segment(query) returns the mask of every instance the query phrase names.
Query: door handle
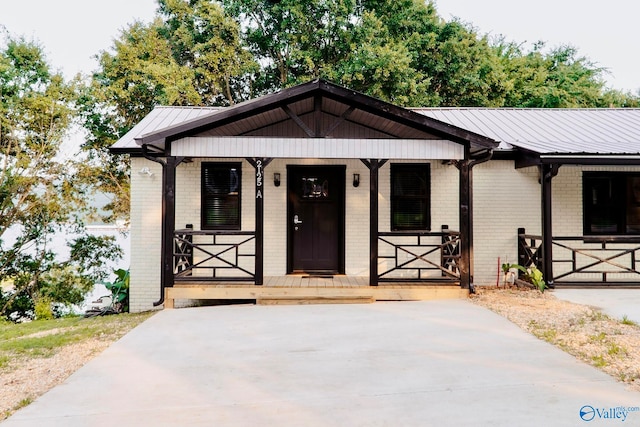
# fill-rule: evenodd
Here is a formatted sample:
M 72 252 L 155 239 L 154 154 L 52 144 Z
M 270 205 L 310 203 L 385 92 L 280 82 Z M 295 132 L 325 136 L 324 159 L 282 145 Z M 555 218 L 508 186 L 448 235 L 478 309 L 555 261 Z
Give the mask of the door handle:
M 300 221 L 298 215 L 294 215 L 293 221 L 294 225 L 302 224 L 302 223 L 301 219 Z

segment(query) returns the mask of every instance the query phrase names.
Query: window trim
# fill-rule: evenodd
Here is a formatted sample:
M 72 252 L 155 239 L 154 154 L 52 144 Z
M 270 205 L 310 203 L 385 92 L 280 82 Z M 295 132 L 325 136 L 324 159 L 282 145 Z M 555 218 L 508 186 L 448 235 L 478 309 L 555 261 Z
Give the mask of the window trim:
M 390 192 L 389 196 L 390 206 L 390 227 L 391 231 L 407 232 L 414 231 L 431 231 L 431 225 L 431 163 L 392 163 L 390 166 Z M 424 228 L 404 227 L 399 227 L 394 220 L 396 212 L 396 205 L 395 201 L 399 199 L 424 199 L 426 208 Z M 398 196 L 394 194 L 396 175 L 396 171 L 403 169 L 420 169 L 425 172 L 426 182 L 426 194 L 424 197 L 412 196 Z
M 242 162 L 203 162 L 201 165 L 201 194 L 200 198 L 201 230 L 241 230 L 242 218 Z M 230 226 L 228 225 L 210 225 L 206 223 L 206 216 L 205 207 L 208 196 L 205 185 L 205 170 L 208 168 L 216 168 L 225 167 L 229 169 L 234 168 L 237 170 L 238 176 L 238 188 L 237 195 L 229 196 L 213 196 L 213 197 L 226 200 L 230 197 L 236 197 L 238 209 L 236 224 Z

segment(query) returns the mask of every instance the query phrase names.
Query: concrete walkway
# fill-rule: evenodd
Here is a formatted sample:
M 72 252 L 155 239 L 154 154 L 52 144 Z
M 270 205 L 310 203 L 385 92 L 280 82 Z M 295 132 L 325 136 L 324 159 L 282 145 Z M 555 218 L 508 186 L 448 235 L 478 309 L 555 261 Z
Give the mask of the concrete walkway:
M 624 317 L 637 323 L 640 324 L 640 289 L 623 289 L 613 288 L 611 289 L 560 289 L 552 291 L 556 298 L 580 304 L 592 306 L 600 309 L 605 313 L 614 318 L 620 320 Z
M 2 423 L 2 427 L 47 426 L 452 426 L 546 426 L 617 425 L 621 419 L 611 420 L 603 416 L 621 414 L 617 407 L 640 407 L 640 393 L 630 391 L 606 375 L 526 333 L 499 316 L 466 300 L 379 303 L 364 305 L 263 306 L 243 305 L 164 310 L 143 323 L 61 384 Z M 640 425 L 640 412 L 627 412 L 625 425 Z

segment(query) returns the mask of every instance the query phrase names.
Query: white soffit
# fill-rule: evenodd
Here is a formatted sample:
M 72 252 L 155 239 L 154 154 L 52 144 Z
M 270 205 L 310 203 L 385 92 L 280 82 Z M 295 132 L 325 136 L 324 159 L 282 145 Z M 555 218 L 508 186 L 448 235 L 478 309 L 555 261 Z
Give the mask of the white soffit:
M 464 159 L 464 147 L 457 143 L 447 140 L 389 139 L 347 139 L 325 138 L 286 138 L 252 137 L 188 137 L 171 142 L 171 156 L 232 158 L 243 157 L 293 158 L 354 159 L 379 158 L 390 159 Z

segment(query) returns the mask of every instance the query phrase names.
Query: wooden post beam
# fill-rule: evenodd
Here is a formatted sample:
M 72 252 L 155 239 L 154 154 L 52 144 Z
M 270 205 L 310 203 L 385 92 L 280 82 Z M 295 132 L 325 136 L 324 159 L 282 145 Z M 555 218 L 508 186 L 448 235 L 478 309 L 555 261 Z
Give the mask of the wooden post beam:
M 259 286 L 263 285 L 264 277 L 264 212 L 265 172 L 266 166 L 273 160 L 270 158 L 247 158 L 246 160 L 254 167 L 255 171 L 255 265 L 254 280 L 255 285 Z
M 384 159 L 362 159 L 361 161 L 369 168 L 370 174 L 370 234 L 370 264 L 369 281 L 371 286 L 378 286 L 378 240 L 379 214 L 378 210 L 379 176 L 379 169 L 388 161 Z
M 542 227 L 542 269 L 543 277 L 549 288 L 554 288 L 553 271 L 553 245 L 552 214 L 552 178 L 556 176 L 559 170 L 560 164 L 544 164 L 540 166 L 541 184 Z
M 472 254 L 473 246 L 471 234 L 472 232 L 472 210 L 471 206 L 472 196 L 472 185 L 471 168 L 468 160 L 463 160 L 456 163 L 459 170 L 459 211 L 460 253 L 459 265 L 460 277 L 460 286 L 464 289 L 470 289 L 472 282 Z
M 459 210 L 460 244 L 460 286 L 473 292 L 473 272 L 474 266 L 473 243 L 473 176 L 472 171 L 474 166 L 489 161 L 493 155 L 493 150 L 488 150 L 483 157 L 471 159 L 469 146 L 465 146 L 465 159 L 454 162 L 459 171 Z

